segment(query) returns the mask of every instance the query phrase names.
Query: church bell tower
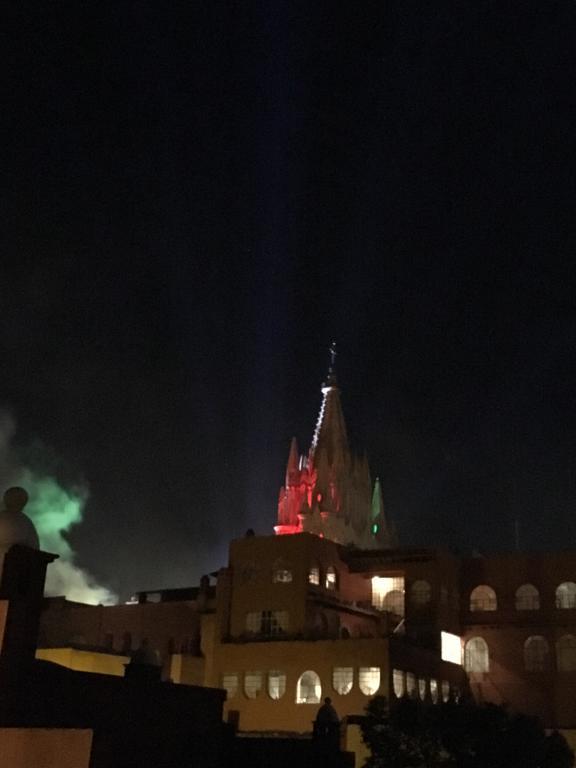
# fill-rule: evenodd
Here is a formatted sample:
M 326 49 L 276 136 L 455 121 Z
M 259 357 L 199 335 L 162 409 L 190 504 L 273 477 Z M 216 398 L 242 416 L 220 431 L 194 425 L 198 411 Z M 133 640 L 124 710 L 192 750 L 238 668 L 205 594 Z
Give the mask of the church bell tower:
M 372 487 L 369 465 L 366 456 L 356 456 L 350 451 L 336 373 L 336 348 L 333 342 L 330 348 L 330 363 L 326 379 L 321 388 L 322 400 L 308 455 L 300 456 L 296 437 L 291 441 L 284 486 L 280 489 L 276 535 L 310 532 L 342 544 L 364 549 L 377 549 L 391 547 L 395 543 L 385 516 L 379 479 Z

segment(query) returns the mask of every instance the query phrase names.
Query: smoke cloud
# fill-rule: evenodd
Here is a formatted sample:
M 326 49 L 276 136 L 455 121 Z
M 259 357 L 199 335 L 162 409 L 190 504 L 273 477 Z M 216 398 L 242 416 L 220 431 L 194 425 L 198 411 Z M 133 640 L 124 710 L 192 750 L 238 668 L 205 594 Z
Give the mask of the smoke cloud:
M 0 409 L 0 483 L 3 490 L 12 485 L 19 485 L 26 489 L 30 498 L 25 510 L 37 529 L 41 549 L 59 555 L 58 560 L 48 566 L 46 585 L 47 596 L 65 595 L 69 600 L 93 604 L 112 604 L 117 602 L 117 597 L 107 589 L 97 584 L 95 580 L 75 563 L 75 554 L 66 536 L 72 528 L 82 522 L 84 509 L 88 496 L 88 489 L 83 486 L 65 488 L 54 476 L 37 470 L 19 461 L 13 442 L 16 427 L 14 419 L 8 411 Z

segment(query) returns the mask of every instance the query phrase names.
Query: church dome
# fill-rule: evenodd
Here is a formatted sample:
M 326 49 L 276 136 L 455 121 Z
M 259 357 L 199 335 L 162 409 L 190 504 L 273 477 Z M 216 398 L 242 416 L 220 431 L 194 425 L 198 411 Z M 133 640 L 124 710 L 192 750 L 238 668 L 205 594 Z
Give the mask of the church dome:
M 28 500 L 28 494 L 23 488 L 13 487 L 4 492 L 4 508 L 0 513 L 0 552 L 7 552 L 14 544 L 21 544 L 34 549 L 39 549 L 39 539 L 34 524 L 22 511 Z

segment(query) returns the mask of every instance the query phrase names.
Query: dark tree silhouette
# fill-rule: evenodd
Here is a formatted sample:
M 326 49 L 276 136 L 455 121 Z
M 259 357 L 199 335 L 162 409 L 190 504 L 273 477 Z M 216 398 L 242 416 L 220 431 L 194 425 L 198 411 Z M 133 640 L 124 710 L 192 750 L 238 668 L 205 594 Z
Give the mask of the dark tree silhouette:
M 451 702 L 434 706 L 404 697 L 390 707 L 385 697 L 376 697 L 369 703 L 362 727 L 364 741 L 370 749 L 372 755 L 365 764 L 366 768 L 573 768 L 574 756 L 563 737 L 557 732 L 547 735 L 539 721 L 525 715 L 512 713 L 504 707 L 488 704 L 480 706 L 470 702 L 459 703 Z

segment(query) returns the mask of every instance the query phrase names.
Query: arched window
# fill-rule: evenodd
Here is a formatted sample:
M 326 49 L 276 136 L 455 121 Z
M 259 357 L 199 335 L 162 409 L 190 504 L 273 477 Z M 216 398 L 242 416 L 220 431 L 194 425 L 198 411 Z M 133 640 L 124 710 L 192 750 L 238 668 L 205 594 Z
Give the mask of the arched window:
M 420 700 L 424 701 L 426 697 L 426 689 L 427 687 L 425 678 L 419 678 L 418 681 L 418 691 Z
M 416 698 L 416 678 L 413 672 L 406 672 L 406 691 L 407 695 L 411 698 Z
M 515 606 L 516 610 L 538 610 L 540 607 L 540 597 L 538 589 L 531 584 L 525 584 L 516 589 L 515 600 Z
M 336 571 L 333 566 L 329 566 L 326 570 L 325 579 L 325 588 L 329 590 L 337 590 L 337 575 Z
M 471 592 L 470 599 L 470 612 L 485 611 L 493 611 L 497 610 L 497 600 L 495 591 L 490 587 L 486 585 L 479 585 Z
M 284 567 L 279 567 L 274 569 L 273 574 L 273 583 L 288 583 L 292 582 L 292 571 Z
M 316 585 L 316 586 L 320 584 L 320 568 L 316 565 L 312 565 L 309 570 L 308 575 L 308 580 L 309 584 Z
M 411 602 L 413 606 L 418 607 L 424 606 L 429 604 L 431 600 L 431 586 L 427 580 L 416 580 L 411 587 Z
M 558 640 L 557 645 L 557 663 L 558 671 L 565 672 L 572 672 L 576 671 L 576 637 L 572 635 L 565 635 Z
M 227 696 L 227 700 L 235 697 L 237 693 L 238 689 L 238 675 L 235 673 L 224 673 L 222 677 L 221 687 L 226 690 Z
M 464 665 L 467 672 L 485 673 L 489 671 L 489 650 L 486 641 L 481 637 L 473 637 L 466 642 L 464 652 Z
M 550 651 L 548 642 L 543 636 L 529 636 L 524 644 L 524 657 L 525 669 L 528 671 L 543 671 L 549 668 L 550 658 Z
M 358 678 L 360 690 L 366 695 L 371 696 L 377 692 L 380 686 L 380 667 L 360 667 L 359 670 L 359 678 Z
M 430 679 L 430 694 L 432 701 L 434 704 L 438 703 L 438 683 L 436 679 Z
M 397 698 L 401 698 L 405 693 L 405 674 L 402 670 L 393 669 L 393 687 L 394 693 Z
M 576 584 L 573 582 L 566 582 L 559 585 L 556 590 L 556 607 L 562 609 L 572 609 L 576 608 Z
M 310 670 L 303 673 L 298 680 L 296 694 L 296 703 L 318 704 L 321 700 L 322 690 L 320 678 L 316 672 Z
M 279 700 L 285 694 L 286 686 L 286 674 L 280 671 L 270 671 L 268 674 L 268 694 L 272 700 Z
M 254 699 L 259 695 L 262 689 L 262 672 L 258 671 L 253 671 L 249 672 L 246 672 L 244 678 L 244 691 L 247 698 Z
M 450 697 L 450 684 L 449 682 L 444 680 L 441 683 L 442 701 L 445 703 L 449 701 Z
M 347 695 L 351 690 L 353 686 L 353 681 L 354 671 L 353 667 L 333 667 L 332 683 L 333 687 L 336 692 L 341 695 Z

